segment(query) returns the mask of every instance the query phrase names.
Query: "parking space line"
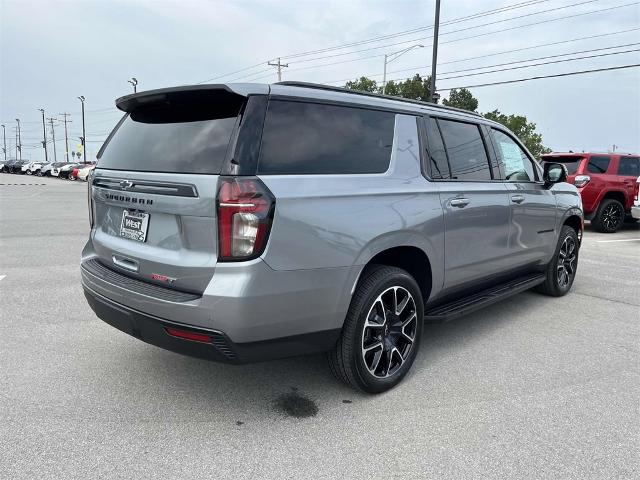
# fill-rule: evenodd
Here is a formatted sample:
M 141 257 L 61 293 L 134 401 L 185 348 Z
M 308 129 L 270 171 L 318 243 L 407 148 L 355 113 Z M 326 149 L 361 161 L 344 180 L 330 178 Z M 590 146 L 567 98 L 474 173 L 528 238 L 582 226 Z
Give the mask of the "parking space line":
M 640 238 L 636 239 L 627 239 L 609 240 L 598 240 L 597 243 L 605 243 L 624 242 L 629 242 L 636 241 L 636 242 L 640 241 Z
M 6 276 L 7 275 L 0 275 L 0 281 L 4 279 Z

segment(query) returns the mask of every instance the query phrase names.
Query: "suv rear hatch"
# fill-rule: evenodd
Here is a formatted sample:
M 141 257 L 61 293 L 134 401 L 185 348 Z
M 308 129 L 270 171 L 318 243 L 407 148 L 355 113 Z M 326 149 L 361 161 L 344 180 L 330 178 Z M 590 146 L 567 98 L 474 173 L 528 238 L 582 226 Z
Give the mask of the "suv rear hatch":
M 219 175 L 232 147 L 234 136 L 246 98 L 225 86 L 207 86 L 208 88 L 184 88 L 160 90 L 124 97 L 117 101 L 118 108 L 127 112 L 105 143 L 98 155 L 98 162 L 90 183 L 90 211 L 92 219 L 92 243 L 99 260 L 105 266 L 134 278 L 193 293 L 202 293 L 213 275 L 217 259 L 216 194 Z
M 564 164 L 567 169 L 568 177 L 568 183 L 574 184 L 576 175 L 579 175 L 581 163 L 585 158 L 583 155 L 575 154 L 564 155 L 560 154 L 551 154 L 549 155 L 542 155 L 541 158 L 542 162 L 551 162 L 560 163 Z

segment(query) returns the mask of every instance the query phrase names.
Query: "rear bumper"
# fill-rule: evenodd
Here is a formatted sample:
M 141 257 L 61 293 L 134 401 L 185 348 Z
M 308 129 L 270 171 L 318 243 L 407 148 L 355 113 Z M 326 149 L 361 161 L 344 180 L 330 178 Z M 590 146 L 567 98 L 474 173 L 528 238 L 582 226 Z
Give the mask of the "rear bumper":
M 342 268 L 284 271 L 273 270 L 261 259 L 245 262 L 218 264 L 211 280 L 202 294 L 181 292 L 137 279 L 133 279 L 112 265 L 104 265 L 102 270 L 94 267 L 98 260 L 90 240 L 84 249 L 81 270 L 81 280 L 90 305 L 101 319 L 119 329 L 150 343 L 172 350 L 222 361 L 246 362 L 329 350 L 338 338 L 351 298 L 351 291 L 358 273 L 356 269 Z M 201 332 L 213 332 L 213 337 L 224 339 L 236 358 L 223 358 L 209 351 L 213 347 L 204 348 L 195 342 L 172 338 L 164 330 L 166 325 Z M 189 352 L 182 352 L 186 341 Z
M 280 338 L 265 341 L 242 343 L 234 343 L 221 331 L 199 328 L 170 321 L 140 312 L 117 303 L 92 291 L 85 286 L 84 293 L 89 304 L 99 318 L 119 330 L 152 345 L 181 354 L 225 363 L 240 364 L 326 351 L 334 345 L 340 334 L 340 329 Z M 195 341 L 174 337 L 167 332 L 167 327 L 208 336 L 210 341 Z

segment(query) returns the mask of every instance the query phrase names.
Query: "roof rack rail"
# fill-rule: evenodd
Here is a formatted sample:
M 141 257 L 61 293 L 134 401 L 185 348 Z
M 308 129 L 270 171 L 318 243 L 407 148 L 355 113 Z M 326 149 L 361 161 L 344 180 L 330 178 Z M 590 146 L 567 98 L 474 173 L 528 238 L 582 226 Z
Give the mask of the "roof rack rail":
M 482 117 L 481 113 L 466 110 L 454 107 L 450 107 L 443 105 L 400 97 L 394 96 L 348 89 L 341 87 L 336 87 L 327 85 L 308 82 L 294 81 L 282 81 L 274 83 L 280 85 L 307 88 L 353 94 L 384 99 L 416 104 L 433 108 L 464 113 Z

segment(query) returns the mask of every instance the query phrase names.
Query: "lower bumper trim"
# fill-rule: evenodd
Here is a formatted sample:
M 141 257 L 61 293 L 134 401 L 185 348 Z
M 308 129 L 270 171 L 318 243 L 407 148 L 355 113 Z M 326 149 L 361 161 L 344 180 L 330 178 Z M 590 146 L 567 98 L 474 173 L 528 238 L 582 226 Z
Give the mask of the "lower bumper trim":
M 327 351 L 336 343 L 341 332 L 340 329 L 322 331 L 249 343 L 234 343 L 223 332 L 195 327 L 162 319 L 124 306 L 94 292 L 85 286 L 84 293 L 89 305 L 100 319 L 121 331 L 152 345 L 181 354 L 226 363 L 241 364 Z M 210 343 L 189 340 L 172 336 L 167 333 L 167 328 L 183 330 L 211 337 Z

